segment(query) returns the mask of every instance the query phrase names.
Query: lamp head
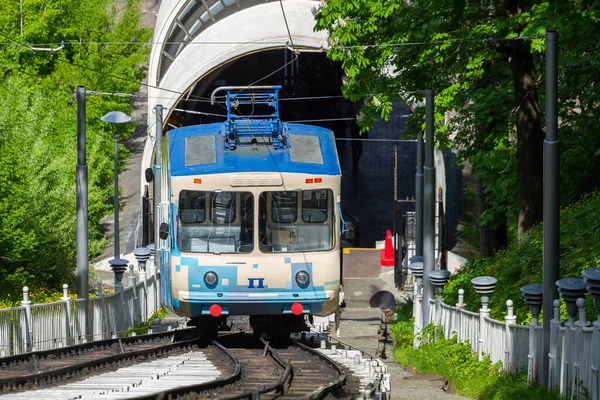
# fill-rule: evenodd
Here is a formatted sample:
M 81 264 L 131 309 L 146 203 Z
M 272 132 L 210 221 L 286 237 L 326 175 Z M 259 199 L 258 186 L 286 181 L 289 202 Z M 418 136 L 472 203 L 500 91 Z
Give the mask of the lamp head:
M 127 123 L 131 121 L 131 117 L 124 113 L 119 111 L 111 111 L 101 117 L 101 120 L 107 123 L 116 124 L 122 124 Z

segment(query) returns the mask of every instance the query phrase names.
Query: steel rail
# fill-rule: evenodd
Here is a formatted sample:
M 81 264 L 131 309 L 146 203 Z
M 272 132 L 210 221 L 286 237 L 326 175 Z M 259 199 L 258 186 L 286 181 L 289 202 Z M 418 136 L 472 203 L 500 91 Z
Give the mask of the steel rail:
M 180 348 L 188 347 L 199 343 L 199 339 L 193 339 L 145 349 L 126 352 L 96 359 L 77 363 L 43 372 L 0 379 L 0 389 L 4 391 L 9 391 L 18 388 L 27 387 L 27 385 L 39 385 L 47 382 L 51 382 L 80 375 L 86 371 L 100 367 L 104 365 L 125 361 L 131 359 L 148 356 L 158 352 L 165 352 Z
M 221 379 L 217 379 L 212 381 L 199 384 L 189 385 L 163 391 L 152 394 L 131 398 L 137 400 L 154 400 L 173 399 L 182 396 L 189 397 L 190 394 L 197 393 L 219 389 L 240 380 L 242 375 L 242 368 L 238 359 L 222 345 L 214 340 L 210 343 L 223 352 L 234 364 L 234 369 L 233 373 Z
M 193 330 L 188 329 L 150 334 L 113 339 L 107 339 L 89 342 L 76 345 L 47 350 L 37 351 L 4 357 L 0 358 L 0 370 L 11 366 L 12 365 L 31 361 L 33 357 L 40 359 L 50 356 L 59 357 L 67 355 L 80 354 L 90 350 L 94 350 L 100 347 L 109 347 L 115 344 L 130 344 L 138 342 L 141 340 L 153 340 L 171 337 L 171 342 L 175 342 L 175 336 L 184 336 Z
M 224 400 L 257 399 L 259 399 L 261 394 L 273 392 L 280 395 L 285 394 L 291 385 L 294 375 L 293 367 L 291 361 L 286 362 L 280 355 L 264 338 L 260 338 L 260 340 L 265 346 L 263 353 L 265 356 L 270 353 L 274 361 L 278 363 L 284 369 L 284 373 L 280 379 L 276 384 L 269 386 L 261 387 L 254 391 L 249 391 L 239 395 L 226 397 Z M 284 387 L 286 382 L 288 382 L 287 388 Z
M 307 395 L 299 398 L 302 399 L 321 399 L 337 390 L 341 390 L 346 381 L 346 375 L 342 367 L 333 360 L 318 351 L 316 351 L 310 347 L 303 344 L 297 341 L 293 341 L 293 343 L 307 352 L 315 355 L 329 364 L 338 372 L 339 377 L 325 386 L 321 387 L 317 390 Z

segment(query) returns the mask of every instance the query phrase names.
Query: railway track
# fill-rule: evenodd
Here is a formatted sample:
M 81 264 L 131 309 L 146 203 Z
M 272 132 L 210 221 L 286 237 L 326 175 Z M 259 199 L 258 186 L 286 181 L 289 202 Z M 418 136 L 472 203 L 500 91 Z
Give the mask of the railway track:
M 150 356 L 155 356 L 189 346 L 195 342 L 191 331 L 178 331 L 118 339 L 102 340 L 79 345 L 0 358 L 0 389 L 4 392 L 55 383 L 65 379 L 69 379 L 101 369 L 105 365 L 117 366 Z
M 252 335 L 240 333 L 223 336 L 210 343 L 196 339 L 188 332 L 149 335 L 132 338 L 99 342 L 56 350 L 0 359 L 0 383 L 6 399 L 74 399 L 97 398 L 178 399 L 286 399 L 338 397 L 354 397 L 360 392 L 356 379 L 347 380 L 346 371 L 320 351 L 293 341 L 274 347 Z

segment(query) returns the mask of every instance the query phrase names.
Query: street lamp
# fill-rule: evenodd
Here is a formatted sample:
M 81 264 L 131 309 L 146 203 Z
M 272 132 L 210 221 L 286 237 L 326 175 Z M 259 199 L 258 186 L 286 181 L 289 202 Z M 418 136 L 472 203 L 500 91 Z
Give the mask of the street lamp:
M 119 243 L 119 207 L 118 184 L 118 139 L 122 130 L 114 128 L 113 132 L 114 148 L 114 258 L 115 260 L 119 259 L 120 252 Z M 131 121 L 131 117 L 124 113 L 119 111 L 111 111 L 101 117 L 101 120 L 107 123 L 114 124 L 125 124 Z

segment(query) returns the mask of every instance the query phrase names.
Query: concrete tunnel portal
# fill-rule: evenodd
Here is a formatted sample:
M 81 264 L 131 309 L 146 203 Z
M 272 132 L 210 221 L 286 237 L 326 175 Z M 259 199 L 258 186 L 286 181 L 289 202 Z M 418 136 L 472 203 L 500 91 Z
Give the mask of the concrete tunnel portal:
M 211 105 L 207 100 L 214 89 L 219 86 L 274 85 L 281 85 L 280 98 L 280 113 L 282 121 L 297 121 L 350 118 L 356 116 L 353 104 L 341 98 L 342 68 L 327 58 L 327 32 L 315 32 L 314 10 L 321 2 L 314 0 L 284 0 L 280 1 L 250 0 L 162 0 L 155 27 L 148 71 L 148 134 L 142 164 L 142 171 L 150 167 L 156 131 L 155 105 L 163 106 L 163 132 L 179 127 L 197 124 L 224 121 L 226 112 L 221 105 Z M 355 135 L 357 131 L 355 122 L 346 120 L 306 122 L 332 129 L 337 137 Z M 143 193 L 146 182 L 142 176 L 141 189 Z M 314 99 L 291 100 L 306 97 Z

